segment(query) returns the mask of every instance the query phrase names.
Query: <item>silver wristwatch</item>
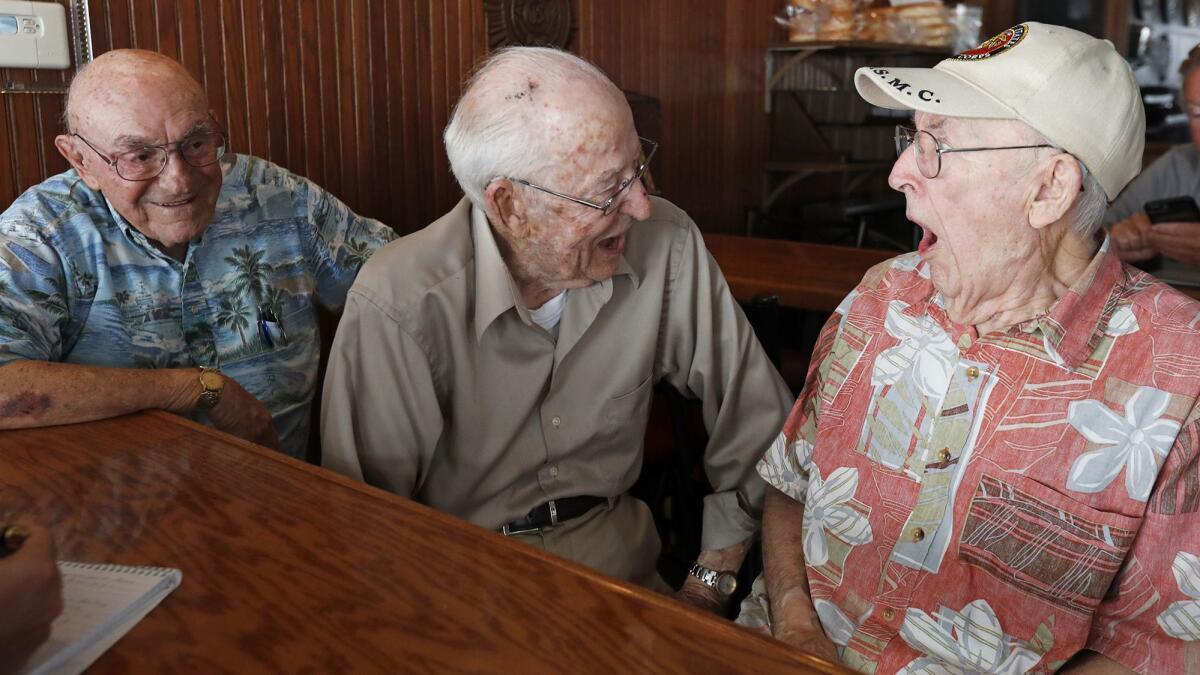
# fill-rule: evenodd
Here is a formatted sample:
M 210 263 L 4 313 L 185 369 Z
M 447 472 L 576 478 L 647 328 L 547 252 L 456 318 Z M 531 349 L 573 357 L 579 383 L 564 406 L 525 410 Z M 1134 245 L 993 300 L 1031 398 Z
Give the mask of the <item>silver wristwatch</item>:
M 734 593 L 737 587 L 737 578 L 735 572 L 713 570 L 703 566 L 697 561 L 690 570 L 689 574 L 711 588 L 715 589 L 721 596 L 726 597 Z

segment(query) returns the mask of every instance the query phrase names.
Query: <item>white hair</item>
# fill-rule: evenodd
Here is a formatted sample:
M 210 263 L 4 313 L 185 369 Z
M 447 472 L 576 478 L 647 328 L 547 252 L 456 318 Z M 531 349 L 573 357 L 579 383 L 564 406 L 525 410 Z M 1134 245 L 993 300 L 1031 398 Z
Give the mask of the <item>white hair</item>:
M 443 138 L 451 169 L 467 197 L 477 208 L 484 209 L 487 185 L 498 177 L 513 177 L 534 181 L 549 168 L 550 160 L 541 123 L 541 101 L 555 92 L 589 86 L 618 90 L 596 66 L 568 52 L 542 47 L 512 47 L 500 51 L 484 62 L 470 78 L 445 130 Z
M 1080 162 L 1083 175 L 1082 191 L 1075 200 L 1073 230 L 1085 241 L 1090 241 L 1100 227 L 1109 205 L 1109 200 L 1103 188 L 1093 174 Z

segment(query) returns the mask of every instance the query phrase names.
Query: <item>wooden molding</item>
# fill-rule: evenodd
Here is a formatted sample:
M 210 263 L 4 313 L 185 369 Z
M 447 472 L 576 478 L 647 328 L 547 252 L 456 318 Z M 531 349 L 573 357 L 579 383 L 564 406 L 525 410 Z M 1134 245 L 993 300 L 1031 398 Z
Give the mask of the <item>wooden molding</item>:
M 566 48 L 576 30 L 571 0 L 484 0 L 485 13 L 487 18 L 489 47 L 493 50 L 508 46 L 545 46 Z

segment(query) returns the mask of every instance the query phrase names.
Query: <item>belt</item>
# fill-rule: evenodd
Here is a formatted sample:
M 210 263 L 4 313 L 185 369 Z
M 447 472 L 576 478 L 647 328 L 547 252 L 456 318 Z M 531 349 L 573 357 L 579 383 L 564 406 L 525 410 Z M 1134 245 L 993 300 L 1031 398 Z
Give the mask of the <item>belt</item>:
M 610 502 L 609 498 L 593 496 L 577 496 L 552 500 L 531 509 L 525 517 L 502 526 L 501 531 L 504 535 L 509 535 L 527 532 L 538 531 L 545 527 L 554 525 L 581 516 L 596 506 Z

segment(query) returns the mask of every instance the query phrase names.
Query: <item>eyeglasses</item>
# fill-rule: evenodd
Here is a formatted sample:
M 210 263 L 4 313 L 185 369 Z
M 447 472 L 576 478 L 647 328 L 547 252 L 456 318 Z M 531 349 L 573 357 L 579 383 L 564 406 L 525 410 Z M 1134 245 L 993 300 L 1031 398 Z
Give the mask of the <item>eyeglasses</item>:
M 937 138 L 927 131 L 915 129 L 898 125 L 895 130 L 895 144 L 898 157 L 915 142 L 917 167 L 924 177 L 930 179 L 936 178 L 940 173 L 942 161 L 941 155 L 951 153 L 1038 148 L 1057 148 L 1057 146 L 1046 144 L 988 147 L 962 148 L 952 148 L 944 147 Z
M 537 185 L 525 180 L 508 176 L 500 176 L 493 180 L 503 178 L 581 205 L 598 210 L 604 215 L 608 215 L 614 208 L 625 191 L 635 182 L 641 179 L 657 149 L 659 143 L 645 138 L 639 137 L 642 147 L 638 163 L 635 167 L 633 175 L 626 179 L 616 186 L 611 195 L 603 202 L 598 204 L 588 200 L 571 196 Z
M 71 135 L 79 138 L 115 171 L 122 179 L 130 181 L 146 181 L 157 177 L 166 167 L 172 147 L 177 148 L 181 159 L 192 167 L 200 168 L 214 164 L 225 154 L 227 142 L 225 135 L 219 131 L 202 131 L 187 136 L 179 141 L 158 145 L 146 145 L 120 154 L 112 158 L 104 154 L 78 132 Z

